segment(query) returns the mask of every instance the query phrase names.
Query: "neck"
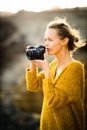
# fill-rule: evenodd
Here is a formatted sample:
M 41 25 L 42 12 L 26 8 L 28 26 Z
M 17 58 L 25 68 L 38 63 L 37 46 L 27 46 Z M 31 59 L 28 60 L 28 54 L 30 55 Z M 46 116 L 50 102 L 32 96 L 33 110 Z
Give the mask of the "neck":
M 66 65 L 73 60 L 72 56 L 70 55 L 70 51 L 68 49 L 64 49 L 60 51 L 56 56 L 58 60 L 58 66 L 62 66 Z

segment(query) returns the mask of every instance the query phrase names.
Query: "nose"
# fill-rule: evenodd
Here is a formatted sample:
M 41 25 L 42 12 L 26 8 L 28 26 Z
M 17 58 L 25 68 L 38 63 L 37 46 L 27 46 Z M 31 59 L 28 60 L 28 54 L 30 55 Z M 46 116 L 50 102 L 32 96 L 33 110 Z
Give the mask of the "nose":
M 48 46 L 48 42 L 46 40 L 45 42 L 45 46 L 47 47 Z

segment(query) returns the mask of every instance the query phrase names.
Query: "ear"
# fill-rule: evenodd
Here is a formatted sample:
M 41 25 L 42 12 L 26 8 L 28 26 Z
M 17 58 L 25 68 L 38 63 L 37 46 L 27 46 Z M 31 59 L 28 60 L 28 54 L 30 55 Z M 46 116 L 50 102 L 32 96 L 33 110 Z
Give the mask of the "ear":
M 64 46 L 68 44 L 69 40 L 69 38 L 67 37 L 63 39 L 63 44 Z

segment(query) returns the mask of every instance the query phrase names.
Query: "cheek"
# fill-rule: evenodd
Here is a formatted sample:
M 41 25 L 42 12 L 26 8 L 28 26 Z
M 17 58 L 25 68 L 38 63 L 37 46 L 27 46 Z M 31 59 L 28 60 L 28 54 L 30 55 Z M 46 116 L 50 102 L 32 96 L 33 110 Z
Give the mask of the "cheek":
M 48 53 L 53 55 L 57 52 L 59 47 L 57 46 L 59 45 L 53 44 L 52 44 L 48 50 Z
M 54 44 L 53 47 L 55 50 L 59 50 L 62 46 L 60 42 L 58 42 Z
M 58 44 L 54 44 L 52 48 L 52 52 L 55 54 L 59 52 L 61 50 L 62 46 L 62 44 L 60 43 L 56 43 Z
M 50 43 L 49 46 L 48 53 L 52 55 L 54 55 L 60 51 L 62 47 L 62 44 L 60 40 L 55 40 L 55 41 Z

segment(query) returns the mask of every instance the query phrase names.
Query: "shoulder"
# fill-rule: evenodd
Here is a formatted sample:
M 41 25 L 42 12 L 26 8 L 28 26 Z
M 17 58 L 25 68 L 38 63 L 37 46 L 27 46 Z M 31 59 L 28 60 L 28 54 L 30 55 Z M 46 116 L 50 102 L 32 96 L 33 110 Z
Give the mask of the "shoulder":
M 73 60 L 70 64 L 71 69 L 72 67 L 75 68 L 83 68 L 84 66 L 85 65 L 81 62 L 77 60 Z
M 67 70 L 71 73 L 75 73 L 79 74 L 84 72 L 84 64 L 79 61 L 75 60 L 73 61 L 67 66 Z

